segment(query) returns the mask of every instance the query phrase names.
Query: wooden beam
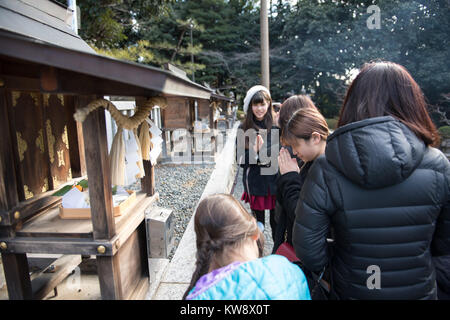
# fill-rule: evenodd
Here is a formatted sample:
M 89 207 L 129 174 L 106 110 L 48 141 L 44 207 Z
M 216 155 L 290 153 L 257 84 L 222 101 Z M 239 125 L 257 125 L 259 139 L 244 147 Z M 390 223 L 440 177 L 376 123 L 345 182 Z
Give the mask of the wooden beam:
M 13 207 L 20 201 L 17 192 L 17 184 L 16 179 L 14 159 L 13 157 L 14 151 L 12 143 L 10 127 L 6 99 L 6 92 L 4 87 L 0 87 L 0 210 L 6 211 Z
M 1 220 L 0 225 L 8 226 L 12 226 L 20 221 L 24 221 L 41 212 L 49 208 L 57 205 L 61 201 L 61 197 L 51 196 L 56 191 L 52 190 L 50 191 L 36 196 L 28 200 L 19 203 L 8 211 L 1 211 L 0 214 Z
M 14 238 L 0 238 L 0 243 L 4 243 L 7 245 L 7 249 L 1 249 L 2 253 L 19 254 L 25 253 L 58 254 L 71 254 L 96 255 L 111 256 L 113 253 L 113 245 L 111 241 L 107 240 L 99 241 L 101 240 L 83 239 L 82 238 L 76 239 L 64 239 L 55 237 L 49 238 L 16 237 Z M 103 247 L 104 251 L 99 251 L 99 247 Z
M 16 237 L 31 237 L 36 238 L 89 239 L 93 239 L 93 227 L 90 219 L 79 220 L 65 219 L 60 219 L 59 215 L 60 213 L 59 207 L 53 207 L 24 223 L 20 230 L 16 231 Z M 125 227 L 129 225 L 130 221 L 135 219 L 138 216 L 144 219 L 144 210 L 154 202 L 158 200 L 159 196 L 157 192 L 149 198 L 146 193 L 138 192 L 136 195 L 136 200 L 119 216 L 115 217 L 116 236 L 108 240 L 112 241 L 120 234 L 122 238 L 122 232 Z M 134 228 L 140 223 L 138 221 Z
M 29 269 L 26 254 L 2 253 L 2 259 L 5 275 L 9 298 L 11 300 L 28 300 L 32 299 L 32 288 L 29 273 Z
M 80 264 L 82 260 L 80 255 L 64 255 L 51 264 L 55 267 L 55 273 L 42 273 L 40 276 L 33 279 L 32 283 L 33 299 L 36 300 L 40 300 L 44 298 L 76 268 Z
M 17 183 L 15 171 L 14 152 L 10 131 L 9 119 L 6 100 L 6 92 L 4 87 L 0 87 L 0 211 L 6 211 L 16 206 L 19 202 L 19 197 L 17 191 Z M 20 254 L 2 253 L 2 260 L 8 291 L 9 299 L 15 300 L 32 299 L 31 283 L 29 275 L 28 264 L 26 254 Z M 14 230 L 10 227 L 1 227 L 0 232 L 1 236 L 9 237 L 14 236 Z
M 122 96 L 136 96 L 155 95 L 156 92 L 143 88 L 128 85 L 127 83 L 122 83 L 102 78 L 59 69 L 58 73 L 59 77 L 59 86 L 58 91 L 66 94 L 89 95 L 113 95 L 111 94 Z
M 120 276 L 121 274 L 119 259 L 119 255 L 116 255 L 112 257 L 97 257 L 97 267 L 99 279 L 101 295 L 103 300 L 120 300 L 124 298 L 123 296 Z
M 42 67 L 40 77 L 40 86 L 43 91 L 50 92 L 56 92 L 58 89 L 58 73 L 56 68 L 52 67 Z
M 5 87 L 9 88 L 7 89 L 9 90 L 20 91 L 39 91 L 40 89 L 40 83 L 39 79 L 27 77 L 19 76 L 3 75 L 2 73 L 1 77 L 5 82 Z
M 66 70 L 79 74 L 102 80 L 94 83 L 95 94 L 109 94 L 118 95 L 122 93 L 103 87 L 107 92 L 97 91 L 97 86 L 101 86 L 106 81 L 114 82 L 126 89 L 141 91 L 141 95 L 137 92 L 132 96 L 155 94 L 159 92 L 168 95 L 173 95 L 197 98 L 210 99 L 211 90 L 176 75 L 169 71 L 162 70 L 158 68 L 122 61 L 103 56 L 55 46 L 19 37 L 15 37 L 3 32 L 0 36 L 0 55 L 2 59 L 14 60 L 20 63 L 31 63 L 38 66 L 45 65 L 57 68 L 60 84 L 63 88 L 66 80 L 71 81 L 58 72 Z M 82 83 L 77 83 L 84 90 L 90 90 Z M 74 86 L 75 93 L 81 93 Z
M 115 234 L 115 225 L 113 213 L 112 193 L 107 141 L 105 117 L 103 108 L 99 108 L 89 114 L 83 124 L 83 131 L 87 172 L 89 184 L 89 193 L 93 227 L 94 239 L 111 239 Z

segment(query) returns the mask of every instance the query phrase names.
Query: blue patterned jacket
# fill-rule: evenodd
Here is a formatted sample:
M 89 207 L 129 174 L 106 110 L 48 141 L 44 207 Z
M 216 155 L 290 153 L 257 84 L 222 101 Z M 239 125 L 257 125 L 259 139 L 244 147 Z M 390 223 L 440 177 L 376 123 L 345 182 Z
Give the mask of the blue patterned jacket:
M 310 300 L 310 294 L 305 276 L 299 267 L 289 262 L 285 257 L 278 255 L 272 255 L 243 263 L 239 262 L 235 262 L 225 267 L 213 271 L 201 277 L 186 299 L 190 300 Z

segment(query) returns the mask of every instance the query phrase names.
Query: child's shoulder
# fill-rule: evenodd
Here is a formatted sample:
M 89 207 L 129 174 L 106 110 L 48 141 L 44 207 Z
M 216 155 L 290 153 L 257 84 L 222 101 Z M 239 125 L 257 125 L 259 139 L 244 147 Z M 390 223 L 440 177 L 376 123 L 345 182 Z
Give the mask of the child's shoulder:
M 240 266 L 241 272 L 240 278 L 243 279 L 242 274 L 248 274 L 251 281 L 255 283 L 255 288 L 261 288 L 261 292 L 264 292 L 270 295 L 266 298 L 273 299 L 309 299 L 309 290 L 308 290 L 306 278 L 301 269 L 283 256 L 274 254 L 245 263 Z
M 290 262 L 286 257 L 279 255 L 273 254 L 254 260 L 248 262 L 241 265 L 240 268 L 247 272 L 252 274 L 255 279 L 259 278 L 263 279 L 267 274 L 276 275 L 280 277 L 292 280 L 294 279 L 300 279 L 304 277 L 304 275 L 300 268 L 296 265 Z
M 254 260 L 254 262 L 272 268 L 283 268 L 289 267 L 298 268 L 295 264 L 291 263 L 286 257 L 276 254 L 272 254 L 267 256 Z
M 242 263 L 236 265 L 234 269 L 201 293 L 196 295 L 193 299 L 205 300 L 218 299 L 309 299 L 309 294 L 305 277 L 299 267 L 289 262 L 285 257 L 278 255 L 272 255 Z

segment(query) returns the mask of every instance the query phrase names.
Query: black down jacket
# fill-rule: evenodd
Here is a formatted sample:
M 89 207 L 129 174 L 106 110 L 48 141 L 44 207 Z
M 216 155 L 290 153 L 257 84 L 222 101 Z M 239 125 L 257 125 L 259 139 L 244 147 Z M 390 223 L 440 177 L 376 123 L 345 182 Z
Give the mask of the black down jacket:
M 296 211 L 293 234 L 295 252 L 309 270 L 318 271 L 329 263 L 334 291 L 341 299 L 436 299 L 436 273 L 431 256 L 441 256 L 450 254 L 450 206 L 449 202 L 450 164 L 442 152 L 432 147 L 428 147 L 404 125 L 390 116 L 367 119 L 338 128 L 328 139 L 325 155 L 316 159 L 302 188 Z M 335 237 L 332 253 L 325 238 L 331 226 Z

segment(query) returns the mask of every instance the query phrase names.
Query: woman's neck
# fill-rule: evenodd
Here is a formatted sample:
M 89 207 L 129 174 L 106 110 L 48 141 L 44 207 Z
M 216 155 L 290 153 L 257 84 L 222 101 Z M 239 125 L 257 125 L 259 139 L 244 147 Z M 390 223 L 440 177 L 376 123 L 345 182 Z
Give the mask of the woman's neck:
M 317 151 L 316 155 L 312 158 L 312 160 L 307 161 L 308 163 L 311 162 L 315 161 L 317 158 L 325 153 L 326 146 L 326 142 L 325 140 L 321 140 L 319 144 L 317 146 Z
M 326 142 L 325 140 L 321 140 L 321 142 L 319 144 L 318 148 L 318 152 L 315 158 L 314 159 L 314 160 L 325 153 L 326 146 Z

